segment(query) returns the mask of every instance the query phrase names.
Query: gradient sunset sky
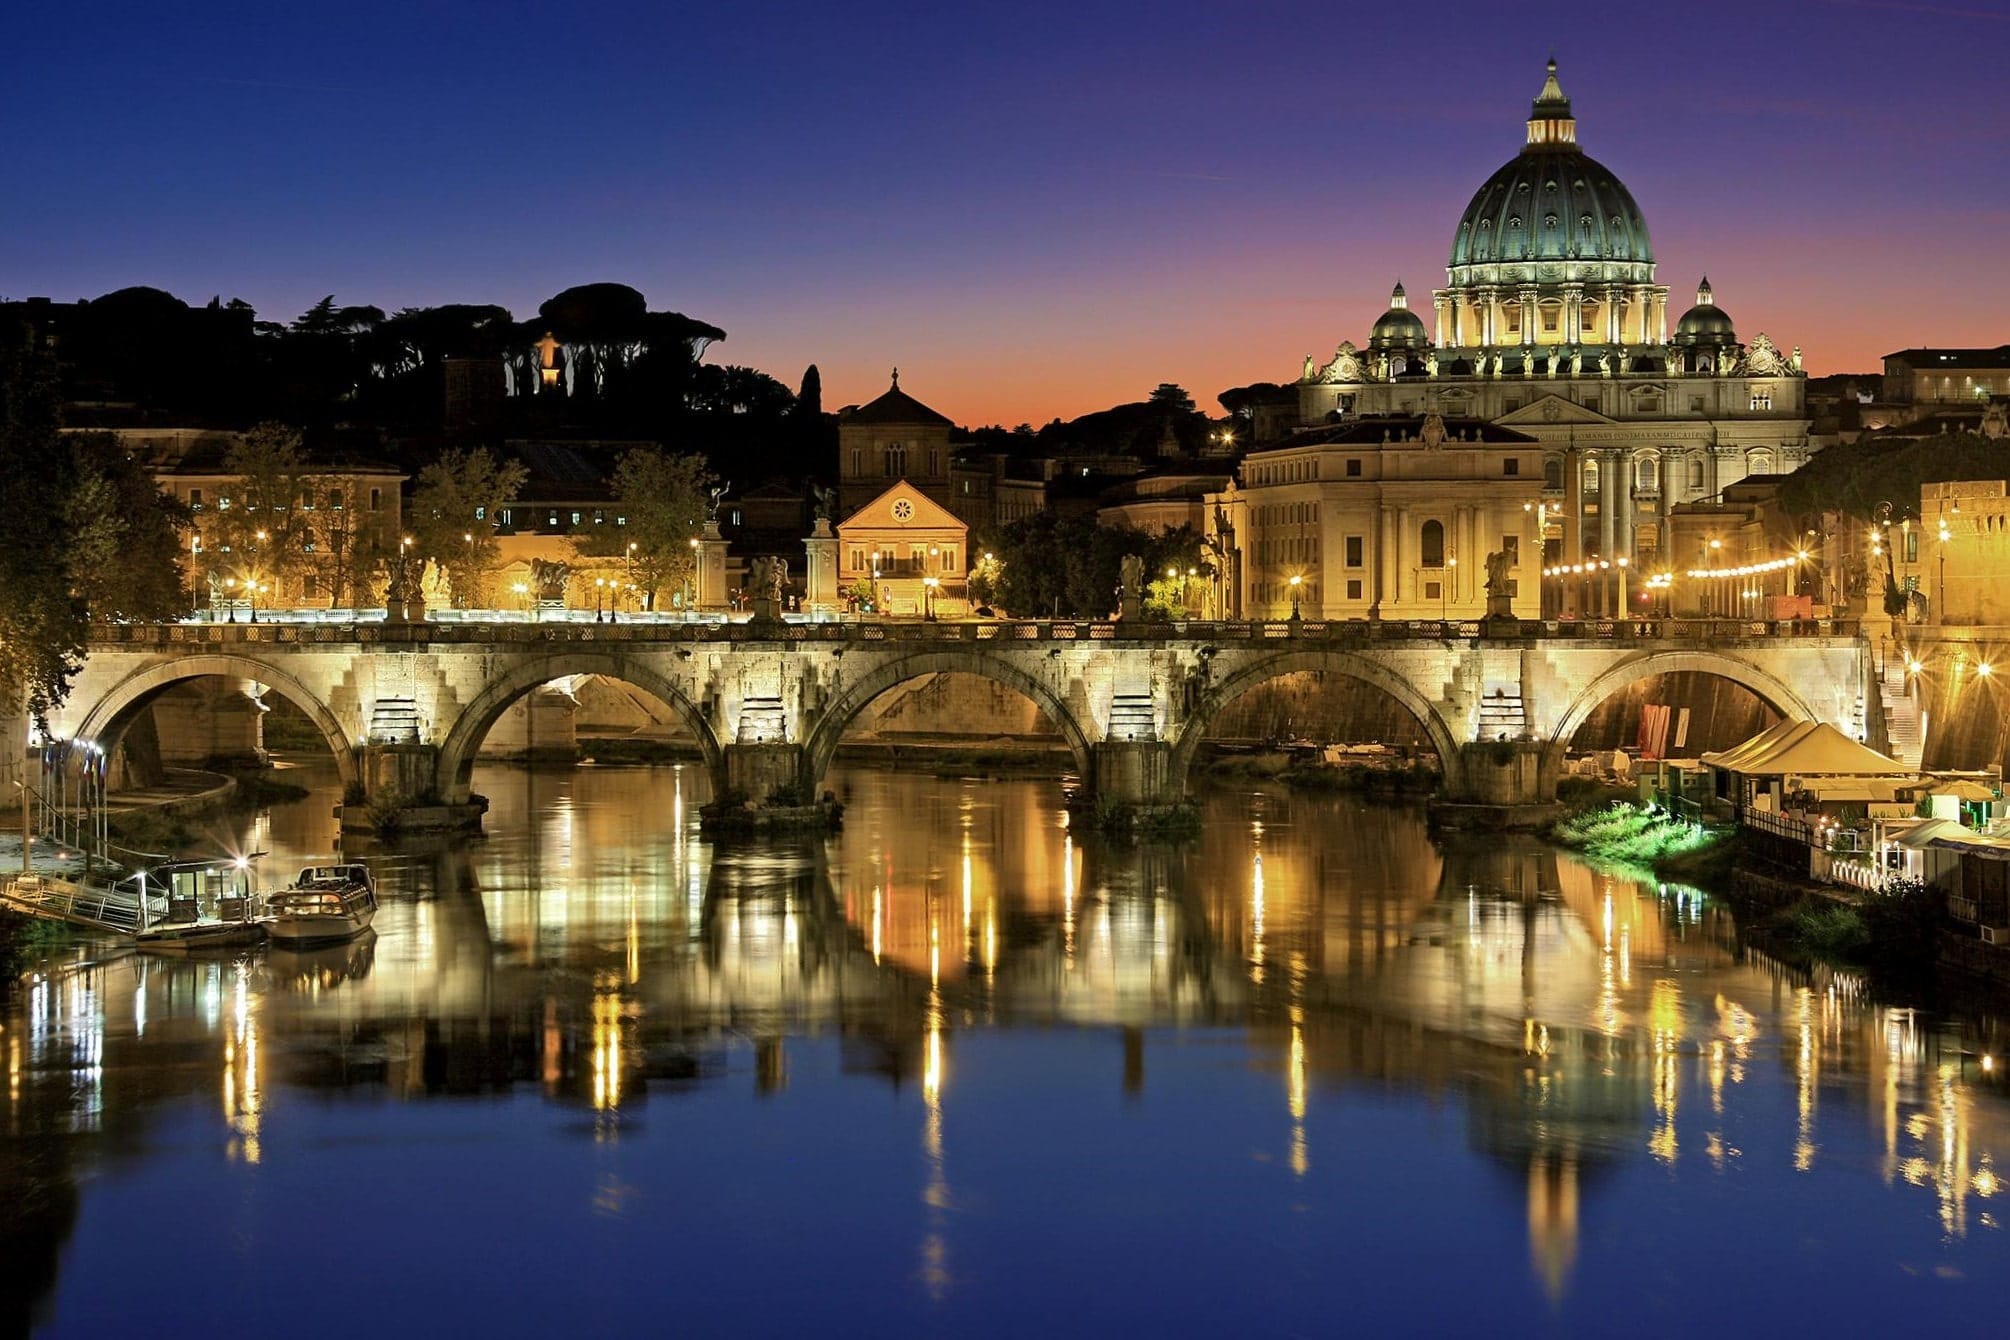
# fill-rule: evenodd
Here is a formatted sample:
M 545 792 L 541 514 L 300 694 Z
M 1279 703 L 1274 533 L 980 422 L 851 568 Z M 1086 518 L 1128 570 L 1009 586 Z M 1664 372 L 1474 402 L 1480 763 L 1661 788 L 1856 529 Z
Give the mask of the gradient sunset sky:
M 1303 355 L 1364 337 L 1399 276 L 1427 320 L 1457 218 L 1474 189 L 1517 150 L 1545 57 L 1554 51 L 1585 148 L 1625 180 L 1643 209 L 1675 313 L 1706 272 L 1741 332 L 1804 347 L 1810 373 L 1875 369 L 1883 352 L 1925 343 L 1995 345 L 2010 339 L 2010 6 L 2004 0 L 1622 5 L 1062 4 L 271 4 L 34 5 L 13 16 L 0 74 L 13 206 L 0 214 L 0 296 L 73 299 L 149 283 L 194 302 L 237 296 L 286 321 L 324 295 L 383 307 L 495 301 L 524 318 L 563 286 L 612 279 L 729 331 L 713 360 L 755 365 L 791 384 L 818 362 L 828 408 L 876 396 L 898 363 L 904 388 L 966 425 L 1069 418 L 1179 381 L 1211 412 L 1223 387 L 1295 377 Z

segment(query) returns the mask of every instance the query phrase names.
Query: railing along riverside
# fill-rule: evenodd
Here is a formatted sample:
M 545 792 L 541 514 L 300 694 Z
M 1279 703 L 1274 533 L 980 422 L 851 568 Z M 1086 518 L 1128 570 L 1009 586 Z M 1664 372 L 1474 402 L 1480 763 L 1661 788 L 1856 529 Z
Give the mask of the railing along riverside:
M 1687 641 L 1716 645 L 1749 640 L 1857 637 L 1861 626 L 1854 620 L 1758 622 L 1718 619 L 1637 619 L 1597 621 L 1364 620 L 1158 621 L 1068 620 L 859 620 L 840 621 L 726 622 L 442 622 L 105 624 L 93 629 L 94 642 L 184 648 L 194 645 L 443 644 L 594 642 L 675 644 L 704 642 L 808 644 L 853 642 L 1100 641 L 1145 642 L 1192 641 L 1306 642 L 1355 645 L 1410 641 L 1585 641 L 1621 643 Z

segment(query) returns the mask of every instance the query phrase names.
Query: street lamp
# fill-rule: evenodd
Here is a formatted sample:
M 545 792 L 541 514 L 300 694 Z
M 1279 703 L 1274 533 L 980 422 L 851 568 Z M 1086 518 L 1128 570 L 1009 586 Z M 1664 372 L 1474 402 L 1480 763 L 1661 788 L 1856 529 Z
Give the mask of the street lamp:
M 931 620 L 936 619 L 935 608 L 935 601 L 940 580 L 932 574 L 923 578 L 924 594 L 925 600 L 924 619 Z
M 1447 562 L 1447 570 L 1445 574 L 1445 580 L 1440 583 L 1441 591 L 1441 622 L 1448 620 L 1448 603 L 1450 591 L 1456 580 L 1456 568 L 1459 561 L 1454 557 L 1448 557 Z
M 605 579 L 596 577 L 595 581 L 596 609 L 595 623 L 604 623 L 603 612 L 603 598 L 607 584 Z
M 237 579 L 233 576 L 225 578 L 224 583 L 227 593 L 226 598 L 227 610 L 227 622 L 235 624 L 235 589 L 237 585 Z
M 1291 622 L 1300 622 L 1300 603 L 1302 576 L 1294 573 L 1288 580 L 1290 590 L 1292 606 L 1290 617 Z

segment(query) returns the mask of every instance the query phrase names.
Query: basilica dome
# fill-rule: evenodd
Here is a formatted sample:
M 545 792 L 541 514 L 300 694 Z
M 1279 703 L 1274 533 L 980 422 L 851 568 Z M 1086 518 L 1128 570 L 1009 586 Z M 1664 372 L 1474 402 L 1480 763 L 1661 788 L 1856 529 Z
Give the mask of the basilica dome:
M 1533 103 L 1525 148 L 1482 184 L 1461 216 L 1450 252 L 1449 275 L 1453 287 L 1562 280 L 1625 283 L 1652 283 L 1653 255 L 1644 217 L 1629 191 L 1610 170 L 1577 148 L 1575 122 L 1551 60 L 1543 89 Z

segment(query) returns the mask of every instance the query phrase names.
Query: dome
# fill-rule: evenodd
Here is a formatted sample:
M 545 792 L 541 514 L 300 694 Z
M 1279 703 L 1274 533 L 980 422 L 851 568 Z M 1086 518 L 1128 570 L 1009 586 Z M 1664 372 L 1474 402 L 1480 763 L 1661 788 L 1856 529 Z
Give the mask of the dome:
M 1671 342 L 1681 346 L 1733 344 L 1737 342 L 1732 320 L 1722 307 L 1717 307 L 1706 276 L 1699 288 L 1696 305 L 1683 314 L 1676 326 Z
M 1453 286 L 1546 280 L 1585 280 L 1636 283 L 1652 282 L 1653 255 L 1644 217 L 1629 191 L 1611 171 L 1579 149 L 1569 102 L 1561 93 L 1552 60 L 1544 87 L 1532 106 L 1527 142 L 1520 153 L 1490 176 L 1473 197 L 1460 219 L 1450 253 L 1449 268 Z
M 1430 343 L 1424 324 L 1416 314 L 1408 309 L 1406 293 L 1399 281 L 1391 294 L 1390 306 L 1376 322 L 1371 331 L 1367 348 L 1372 351 L 1422 349 Z

